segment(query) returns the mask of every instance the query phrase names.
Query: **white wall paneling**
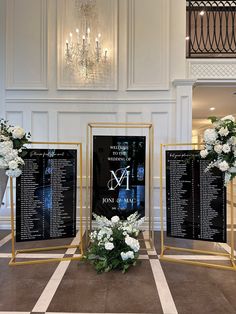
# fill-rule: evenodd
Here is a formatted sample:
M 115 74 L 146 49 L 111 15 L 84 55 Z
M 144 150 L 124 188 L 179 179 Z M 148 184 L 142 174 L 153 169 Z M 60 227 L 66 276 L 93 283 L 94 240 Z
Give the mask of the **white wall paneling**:
M 191 103 L 192 83 L 184 83 L 186 68 L 184 51 L 185 39 L 185 24 L 183 20 L 185 13 L 185 0 L 178 0 L 182 5 L 176 4 L 176 0 L 97 0 L 98 12 L 101 19 L 101 31 L 104 41 L 104 47 L 111 48 L 113 61 L 108 84 L 83 85 L 74 78 L 67 78 L 63 69 L 63 61 L 66 37 L 70 30 L 75 30 L 76 17 L 66 9 L 74 5 L 75 0 L 0 0 L 1 29 L 0 36 L 0 90 L 1 114 L 8 119 L 10 123 L 20 125 L 32 133 L 32 141 L 77 141 L 83 144 L 83 206 L 85 210 L 85 199 L 86 127 L 89 122 L 138 122 L 152 123 L 154 128 L 154 191 L 155 227 L 159 227 L 160 218 L 159 211 L 159 190 L 160 182 L 159 165 L 160 143 L 183 141 L 191 138 Z M 9 224 L 9 189 L 5 199 L 6 203 L 0 210 L 0 227 Z M 134 135 L 145 135 L 145 131 L 131 129 L 123 134 Z M 119 130 L 98 130 L 104 134 L 122 134 Z M 181 79 L 175 85 L 171 84 L 170 78 Z M 170 16 L 175 18 L 175 22 L 170 21 Z
M 176 139 L 177 143 L 190 143 L 192 142 L 192 138 L 191 134 L 192 130 L 192 89 L 193 85 L 195 82 L 195 80 L 176 80 L 175 79 L 174 84 L 176 87 L 176 99 L 177 97 L 176 104 Z
M 101 70 L 105 73 L 99 73 L 98 77 L 95 81 L 88 79 L 80 78 L 75 71 L 70 71 L 66 65 L 65 58 L 65 54 L 66 40 L 69 40 L 69 33 L 74 32 L 73 36 L 76 36 L 75 29 L 80 27 L 78 26 L 80 22 L 78 15 L 78 5 L 76 4 L 76 0 L 58 0 L 57 3 L 57 88 L 63 90 L 117 90 L 117 54 L 118 48 L 117 44 L 118 34 L 118 0 L 99 0 L 96 9 L 98 24 L 98 29 L 91 29 L 91 34 L 95 32 L 102 34 L 101 40 L 103 49 L 108 48 L 108 55 L 110 62 L 109 69 Z M 82 40 L 82 34 L 80 29 L 80 40 Z M 103 50 L 101 54 L 105 54 Z
M 127 90 L 169 90 L 169 0 L 148 0 L 149 5 L 144 5 L 143 0 L 129 0 L 128 3 L 128 85 Z
M 168 101 L 142 101 L 138 100 L 134 101 L 101 101 L 101 105 L 94 101 L 83 101 L 68 99 L 55 100 L 45 99 L 44 101 L 37 99 L 17 99 L 8 99 L 6 102 L 8 108 L 7 117 L 12 123 L 17 124 L 24 125 L 25 115 L 29 118 L 26 125 L 31 125 L 32 137 L 32 141 L 77 141 L 83 143 L 83 189 L 84 193 L 83 206 L 85 210 L 85 170 L 86 156 L 85 152 L 86 144 L 86 131 L 87 123 L 92 122 L 144 122 L 153 123 L 154 129 L 154 203 L 156 227 L 159 227 L 159 149 L 160 143 L 165 143 L 172 140 L 172 122 L 173 108 L 175 104 L 174 100 Z M 9 214 L 9 192 L 6 198 L 6 210 L 1 212 L 4 217 L 4 224 Z M 126 134 L 133 135 L 147 135 L 143 130 L 130 130 Z M 104 129 L 98 131 L 102 134 L 116 134 L 117 130 L 110 130 Z M 49 130 L 53 128 L 53 133 Z M 124 114 L 119 115 L 120 111 Z M 123 131 L 119 131 L 121 135 Z
M 49 116 L 48 112 L 46 112 L 32 111 L 31 122 L 31 129 L 32 137 L 34 140 L 35 141 L 49 141 Z
M 47 89 L 47 0 L 7 0 L 6 3 L 7 7 L 6 14 L 6 88 L 10 90 L 38 90 Z

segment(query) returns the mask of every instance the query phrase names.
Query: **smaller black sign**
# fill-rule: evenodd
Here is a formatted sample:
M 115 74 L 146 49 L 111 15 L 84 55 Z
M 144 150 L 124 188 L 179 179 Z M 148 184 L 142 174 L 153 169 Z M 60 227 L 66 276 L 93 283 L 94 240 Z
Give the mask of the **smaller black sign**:
M 219 242 L 226 242 L 226 189 L 224 185 L 224 175 L 218 168 L 214 168 L 206 172 L 205 170 L 209 164 L 209 161 L 202 159 L 198 150 L 184 150 L 178 151 L 166 151 L 166 192 L 167 214 L 167 235 L 171 237 Z
M 74 237 L 76 234 L 76 204 L 77 150 L 48 149 L 28 149 L 24 158 L 25 163 L 22 174 L 16 181 L 16 242 L 51 239 L 57 238 Z

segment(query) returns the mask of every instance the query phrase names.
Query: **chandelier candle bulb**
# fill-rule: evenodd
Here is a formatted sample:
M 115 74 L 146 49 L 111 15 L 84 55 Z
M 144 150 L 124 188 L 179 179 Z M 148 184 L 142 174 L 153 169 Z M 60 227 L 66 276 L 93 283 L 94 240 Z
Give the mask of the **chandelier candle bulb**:
M 107 61 L 107 59 L 108 49 L 105 49 L 104 54 L 105 61 Z
M 77 38 L 79 44 L 79 30 L 80 29 L 76 28 Z
M 72 46 L 72 37 L 73 35 L 70 31 L 69 37 L 70 35 L 70 42 Z

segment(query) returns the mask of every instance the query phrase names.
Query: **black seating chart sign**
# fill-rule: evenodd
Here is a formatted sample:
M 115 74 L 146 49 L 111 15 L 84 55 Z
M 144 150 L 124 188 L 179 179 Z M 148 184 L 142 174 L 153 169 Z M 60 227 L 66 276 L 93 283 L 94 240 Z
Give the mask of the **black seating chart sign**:
M 112 216 L 117 215 L 122 219 L 126 219 L 131 214 L 137 211 L 143 217 L 145 214 L 145 158 L 146 140 L 145 136 L 93 136 L 93 185 L 92 212 L 101 215 L 105 216 L 110 219 Z
M 28 149 L 24 158 L 25 163 L 22 174 L 16 181 L 16 242 L 26 241 L 41 240 L 70 237 L 75 237 L 76 233 L 76 197 L 77 175 L 77 150 L 51 149 Z
M 210 162 L 201 158 L 198 150 L 174 150 L 166 152 L 166 193 L 167 215 L 167 236 L 171 237 L 218 242 L 226 242 L 226 189 L 224 185 L 224 180 L 222 172 L 218 169 L 214 168 L 209 171 L 205 172 L 205 169 Z

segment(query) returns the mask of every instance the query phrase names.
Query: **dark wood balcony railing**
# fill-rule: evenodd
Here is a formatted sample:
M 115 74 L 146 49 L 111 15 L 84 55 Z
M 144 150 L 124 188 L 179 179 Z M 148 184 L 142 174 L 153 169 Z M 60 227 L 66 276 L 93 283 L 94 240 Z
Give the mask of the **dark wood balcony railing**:
M 187 0 L 187 29 L 186 42 L 187 58 L 236 58 L 236 1 L 215 1 L 207 0 L 209 1 L 195 0 Z

